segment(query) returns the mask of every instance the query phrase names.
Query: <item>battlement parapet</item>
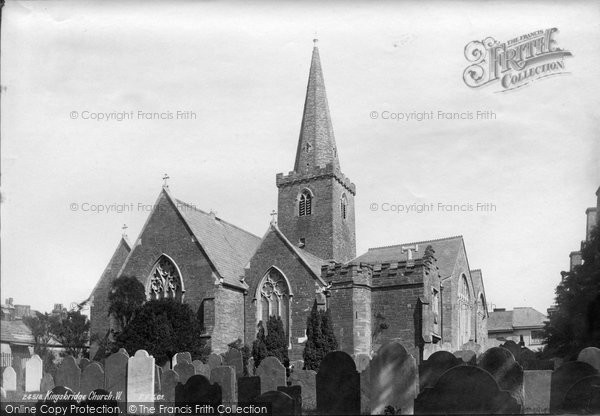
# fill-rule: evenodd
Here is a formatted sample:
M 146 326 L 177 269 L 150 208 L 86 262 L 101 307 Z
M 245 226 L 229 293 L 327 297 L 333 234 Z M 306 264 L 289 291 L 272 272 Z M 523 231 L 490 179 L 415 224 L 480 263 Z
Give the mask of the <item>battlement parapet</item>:
M 276 185 L 278 188 L 295 184 L 300 183 L 308 182 L 322 178 L 331 177 L 335 179 L 350 192 L 354 195 L 356 194 L 356 187 L 354 183 L 342 173 L 331 163 L 324 166 L 320 166 L 313 169 L 310 174 L 304 174 L 293 171 L 291 171 L 286 175 L 279 173 L 276 176 Z

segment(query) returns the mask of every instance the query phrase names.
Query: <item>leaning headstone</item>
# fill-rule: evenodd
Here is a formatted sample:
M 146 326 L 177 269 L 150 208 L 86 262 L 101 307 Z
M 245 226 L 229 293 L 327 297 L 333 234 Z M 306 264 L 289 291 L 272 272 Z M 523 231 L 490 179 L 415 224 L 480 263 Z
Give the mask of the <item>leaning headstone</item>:
M 523 369 L 516 361 L 513 355 L 508 349 L 500 347 L 493 347 L 485 352 L 479 359 L 478 366 L 491 374 L 498 383 L 501 389 L 507 391 L 521 404 L 523 404 Z
M 172 358 L 172 368 L 174 369 L 177 364 L 184 362 L 191 363 L 192 361 L 191 353 L 189 352 L 179 352 L 181 353 L 176 353 Z
M 267 357 L 261 361 L 259 366 L 257 369 L 255 374 L 261 378 L 261 393 L 265 393 L 269 391 L 276 391 L 278 386 L 286 386 L 286 368 L 281 364 L 277 358 L 273 357 Z
M 2 386 L 6 392 L 16 391 L 17 387 L 17 376 L 15 370 L 11 367 L 7 367 L 3 370 L 2 377 Z
M 220 366 L 211 370 L 210 382 L 213 384 L 218 384 L 221 388 L 221 393 L 223 404 L 233 404 L 237 402 L 238 398 L 236 374 L 234 368 L 230 366 Z
M 261 392 L 260 377 L 256 376 L 250 377 L 240 377 L 237 382 L 238 386 L 237 388 L 238 392 L 238 401 L 242 403 L 246 403 L 254 401 L 256 397 L 260 396 Z
M 144 350 L 138 350 L 133 357 L 129 357 L 127 371 L 127 397 L 128 409 L 133 405 L 136 411 L 131 413 L 142 413 L 142 409 L 138 404 L 144 404 L 148 406 L 153 406 L 154 402 L 154 378 L 155 374 L 154 369 L 155 363 L 155 359 Z
M 188 379 L 187 383 L 183 384 L 178 384 L 176 388 L 175 403 L 189 405 L 195 404 L 210 405 L 216 407 L 222 403 L 221 396 L 221 390 L 220 385 L 212 384 L 204 376 L 198 375 L 194 375 Z
M 43 371 L 43 364 L 41 359 L 36 353 L 26 362 L 25 369 L 25 392 L 35 392 L 40 391 L 40 388 Z
M 175 395 L 176 387 L 179 382 L 179 375 L 173 370 L 164 370 L 162 376 L 162 393 L 164 397 L 164 401 L 168 403 L 175 403 Z
M 212 371 L 212 369 L 223 365 L 223 360 L 222 356 L 212 353 L 208 356 L 208 361 L 207 361 Z
M 277 390 L 286 394 L 291 397 L 294 401 L 294 406 L 292 414 L 295 415 L 301 415 L 302 411 L 302 400 L 301 387 L 296 385 L 297 386 L 279 386 Z
M 40 387 L 40 391 L 45 394 L 46 393 L 52 390 L 55 386 L 54 380 L 51 374 L 45 372 L 41 380 Z
M 75 357 L 69 356 L 64 357 L 57 370 L 55 382 L 56 385 L 68 388 L 75 392 L 80 392 L 80 383 L 81 371 L 74 358 Z
M 225 355 L 225 361 L 224 365 L 233 367 L 235 371 L 237 376 L 243 376 L 244 370 L 242 354 L 238 349 L 230 348 Z
M 92 361 L 86 358 L 81 358 L 79 361 L 79 366 L 82 372 L 91 362 Z
M 415 403 L 415 414 L 462 414 L 475 413 L 479 414 L 502 413 L 521 413 L 521 404 L 507 392 L 500 389 L 498 384 L 488 372 L 476 366 L 460 365 L 450 369 L 443 374 L 432 388 L 425 388 L 419 395 Z
M 99 389 L 104 389 L 105 380 L 105 376 L 104 371 L 99 363 L 94 362 L 87 365 L 83 371 L 81 377 L 80 388 L 80 392 L 85 395 L 88 395 L 91 391 Z
M 428 359 L 422 362 L 419 367 L 419 376 L 420 390 L 429 387 L 434 387 L 439 378 L 443 373 L 451 368 L 464 364 L 463 360 L 457 357 L 453 354 L 447 351 L 437 351 L 431 355 Z
M 347 353 L 340 351 L 335 351 L 326 355 L 321 362 L 319 370 L 316 376 L 317 410 L 318 414 L 356 414 L 360 413 L 360 377 L 353 360 Z
M 578 382 L 571 386 L 567 392 L 560 408 L 565 412 L 581 414 L 600 414 L 600 375 L 595 375 L 582 378 Z
M 367 354 L 357 354 L 354 358 L 354 359 L 356 366 L 358 372 L 361 372 L 365 370 L 369 364 L 371 360 L 370 356 Z
M 280 415 L 295 415 L 294 411 L 295 407 L 295 403 L 293 398 L 286 394 L 280 391 L 269 391 L 256 398 L 256 403 L 271 403 L 273 416 Z
M 414 402 L 419 392 L 418 372 L 415 360 L 399 342 L 390 342 L 381 347 L 371 361 L 370 366 L 370 376 L 371 380 L 370 397 L 371 412 L 375 414 L 382 414 L 387 406 L 392 406 L 406 414 L 412 414 L 414 409 Z
M 589 347 L 582 349 L 578 356 L 578 361 L 585 362 L 589 364 L 597 370 L 600 371 L 600 349 L 595 347 Z
M 105 389 L 113 394 L 117 401 L 124 404 L 127 400 L 127 369 L 129 357 L 127 353 L 124 349 L 120 349 L 119 351 L 110 355 L 105 361 Z
M 302 405 L 303 409 L 310 412 L 316 410 L 316 372 L 312 370 L 294 370 L 290 376 L 292 386 L 297 385 L 301 387 L 302 401 Z
M 552 373 L 551 384 L 551 392 L 550 411 L 553 413 L 559 412 L 566 394 L 571 387 L 580 380 L 586 377 L 598 375 L 598 371 L 588 363 L 577 361 L 571 361 L 565 363 L 562 365 Z
M 199 360 L 195 360 L 191 363 L 194 367 L 195 373 L 197 375 L 202 375 L 206 377 L 206 378 L 210 378 L 210 365 L 206 364 Z
M 546 414 L 550 412 L 550 401 L 551 381 L 552 371 L 544 370 L 530 370 L 524 371 L 524 377 L 523 381 L 524 385 L 524 394 L 523 405 L 525 414 Z
M 460 359 L 465 363 L 471 365 L 475 365 L 476 363 L 476 354 L 474 351 L 468 350 L 460 350 L 454 352 L 454 356 Z
M 179 375 L 179 381 L 183 384 L 185 384 L 189 378 L 195 374 L 195 367 L 191 363 L 186 361 L 181 360 L 174 366 L 173 370 Z

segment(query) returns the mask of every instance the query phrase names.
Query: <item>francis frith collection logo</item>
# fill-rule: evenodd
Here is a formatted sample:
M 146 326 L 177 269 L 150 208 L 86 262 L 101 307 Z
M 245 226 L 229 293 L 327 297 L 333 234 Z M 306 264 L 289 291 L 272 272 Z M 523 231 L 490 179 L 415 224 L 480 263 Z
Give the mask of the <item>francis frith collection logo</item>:
M 570 51 L 559 48 L 554 38 L 558 31 L 557 27 L 543 30 L 539 30 L 519 36 L 505 42 L 496 41 L 492 36 L 480 41 L 476 40 L 468 43 L 465 48 L 464 54 L 470 65 L 464 70 L 463 79 L 466 85 L 472 88 L 477 88 L 492 84 L 497 84 L 501 87 L 500 92 L 516 89 L 527 85 L 536 80 L 547 77 L 566 73 L 564 58 L 572 56 Z

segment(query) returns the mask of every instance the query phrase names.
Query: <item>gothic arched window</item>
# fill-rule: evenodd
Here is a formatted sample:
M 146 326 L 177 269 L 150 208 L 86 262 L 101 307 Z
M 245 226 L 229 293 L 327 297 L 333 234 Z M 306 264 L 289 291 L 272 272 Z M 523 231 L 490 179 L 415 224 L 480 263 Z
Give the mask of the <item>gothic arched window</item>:
M 305 189 L 301 194 L 300 196 L 299 203 L 299 211 L 298 209 L 299 216 L 307 216 L 312 214 L 312 195 L 309 190 Z
M 262 321 L 266 329 L 266 323 L 271 315 L 280 317 L 283 323 L 287 339 L 290 340 L 291 312 L 290 314 L 291 299 L 292 295 L 287 280 L 279 270 L 272 266 L 265 275 L 258 286 L 256 296 L 257 304 L 257 323 Z
M 460 279 L 459 284 L 458 295 L 459 317 L 458 321 L 459 339 L 459 347 L 470 340 L 471 336 L 471 301 L 470 292 L 466 276 L 463 274 Z
M 149 277 L 148 284 L 147 293 L 149 300 L 166 299 L 173 299 L 181 301 L 184 292 L 182 279 L 178 268 L 168 256 L 162 255 L 155 264 Z
M 342 194 L 342 196 L 340 202 L 341 215 L 342 219 L 346 219 L 347 215 L 347 199 L 345 194 Z

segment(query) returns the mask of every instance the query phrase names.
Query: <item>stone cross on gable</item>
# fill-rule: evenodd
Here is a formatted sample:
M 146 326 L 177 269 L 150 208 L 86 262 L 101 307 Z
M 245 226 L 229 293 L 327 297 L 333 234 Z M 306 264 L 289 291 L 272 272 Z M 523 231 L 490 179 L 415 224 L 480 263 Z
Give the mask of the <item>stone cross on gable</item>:
M 273 209 L 270 215 L 271 216 L 271 220 L 270 224 L 275 225 L 277 225 L 277 212 L 274 210 Z
M 123 237 L 127 237 L 127 231 L 125 231 L 129 228 L 128 227 L 125 223 L 122 227 L 122 235 Z
M 167 173 L 165 173 L 162 179 L 163 179 L 163 188 L 168 188 L 168 184 L 167 182 L 169 178 L 170 180 L 170 178 Z
M 407 256 L 407 260 L 408 262 L 412 262 L 413 258 L 413 251 L 418 253 L 419 249 L 418 244 L 412 244 L 414 245 L 402 246 L 401 248 L 401 252 L 404 253 L 408 253 Z

